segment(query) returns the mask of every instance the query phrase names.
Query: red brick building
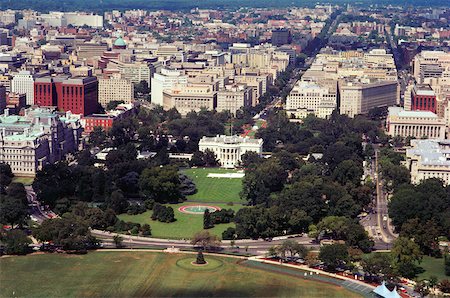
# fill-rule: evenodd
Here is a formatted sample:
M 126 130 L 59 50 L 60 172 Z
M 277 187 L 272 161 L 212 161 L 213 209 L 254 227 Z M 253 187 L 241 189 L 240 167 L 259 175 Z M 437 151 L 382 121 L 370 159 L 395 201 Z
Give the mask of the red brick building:
M 436 114 L 437 107 L 437 103 L 436 96 L 430 85 L 417 85 L 412 89 L 411 104 L 411 110 L 431 111 Z
M 35 104 L 39 106 L 57 106 L 58 109 L 65 112 L 70 111 L 74 114 L 88 115 L 96 112 L 98 108 L 98 82 L 96 77 L 75 77 L 71 78 L 63 77 L 45 77 L 41 78 L 37 78 L 34 85 Z
M 82 117 L 81 122 L 84 129 L 83 134 L 88 135 L 93 131 L 95 127 L 101 127 L 104 131 L 108 131 L 112 128 L 114 121 L 128 117 L 136 112 L 135 106 L 132 104 L 120 104 L 115 110 L 107 111 L 106 114 L 94 114 Z

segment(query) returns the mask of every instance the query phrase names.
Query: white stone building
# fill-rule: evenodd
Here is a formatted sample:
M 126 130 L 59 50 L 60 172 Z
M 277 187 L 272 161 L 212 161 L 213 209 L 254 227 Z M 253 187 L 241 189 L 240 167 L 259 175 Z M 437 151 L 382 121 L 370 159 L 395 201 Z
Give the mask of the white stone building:
M 336 87 L 332 88 L 320 84 L 316 82 L 306 81 L 298 81 L 288 96 L 286 102 L 286 111 L 289 118 L 292 114 L 297 118 L 305 118 L 309 113 L 322 118 L 326 118 L 330 116 L 337 105 L 337 93 Z
M 397 81 L 373 81 L 363 79 L 365 80 L 348 81 L 344 80 L 339 82 L 340 102 L 340 113 L 352 117 L 359 114 L 367 114 L 370 109 L 377 107 L 387 107 L 396 105 L 399 97 L 399 89 Z
M 188 82 L 187 76 L 183 72 L 178 70 L 162 69 L 160 75 L 159 73 L 155 73 L 151 81 L 151 103 L 158 105 L 163 105 L 163 91 L 172 89 L 176 85 L 186 85 Z
M 386 121 L 388 134 L 392 136 L 411 137 L 420 139 L 424 137 L 431 139 L 445 139 L 446 135 L 446 121 L 444 118 L 440 118 L 434 113 L 430 111 L 406 111 L 400 107 L 390 107 L 388 116 Z
M 450 185 L 450 140 L 411 140 L 411 148 L 406 150 L 406 162 L 411 174 L 411 182 L 417 184 L 426 179 L 433 178 L 442 179 L 445 185 Z
M 252 95 L 253 93 L 251 88 L 244 85 L 240 85 L 236 86 L 225 86 L 230 87 L 217 92 L 217 104 L 216 111 L 220 112 L 229 110 L 235 116 L 237 109 L 238 111 L 241 107 L 252 106 Z
M 116 75 L 110 78 L 99 78 L 98 95 L 98 99 L 100 104 L 105 108 L 109 102 L 114 101 L 122 101 L 126 104 L 130 104 L 134 99 L 134 84 L 130 81 L 121 77 L 120 75 Z
M 242 155 L 248 152 L 254 152 L 260 155 L 262 154 L 263 143 L 263 139 L 251 139 L 247 137 L 218 135 L 215 137 L 203 137 L 199 142 L 199 150 L 203 152 L 209 150 L 215 153 L 217 159 L 222 167 L 227 168 L 233 168 L 241 164 L 242 159 Z
M 213 91 L 213 88 L 209 86 L 197 85 L 199 86 L 174 86 L 172 89 L 163 91 L 163 109 L 168 110 L 175 107 L 182 116 L 186 116 L 189 112 L 193 111 L 198 112 L 202 109 L 211 110 L 215 110 L 217 103 L 217 92 Z
M 33 105 L 34 103 L 34 82 L 35 78 L 33 74 L 29 71 L 20 71 L 19 73 L 14 75 L 12 80 L 11 83 L 11 91 L 15 93 L 21 93 L 26 94 L 26 104 L 29 105 Z
M 0 115 L 0 162 L 8 164 L 11 168 L 14 175 L 34 177 L 37 171 L 41 169 L 44 165 L 64 159 L 67 154 L 79 150 L 81 146 L 81 136 L 82 128 L 78 117 L 69 113 L 63 114 L 59 114 L 49 108 L 30 108 L 25 111 L 25 116 L 10 115 L 7 108 L 4 114 Z

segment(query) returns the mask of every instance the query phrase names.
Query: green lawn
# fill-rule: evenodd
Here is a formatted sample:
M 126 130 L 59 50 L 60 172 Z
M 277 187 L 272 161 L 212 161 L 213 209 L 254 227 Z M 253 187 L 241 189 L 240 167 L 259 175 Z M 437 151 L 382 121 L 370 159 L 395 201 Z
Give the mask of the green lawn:
M 178 208 L 185 205 L 195 205 L 195 203 L 189 202 L 178 204 L 168 204 L 165 206 L 171 206 L 174 210 L 176 221 L 172 223 L 164 223 L 151 220 L 152 210 L 141 214 L 135 215 L 122 214 L 118 216 L 121 220 L 143 224 L 147 223 L 150 224 L 152 231 L 152 236 L 159 238 L 170 238 L 175 239 L 190 238 L 197 232 L 203 230 L 203 216 L 183 213 L 179 212 Z M 224 231 L 229 227 L 235 227 L 234 222 L 229 224 L 221 224 L 217 225 L 213 228 L 208 230 L 212 233 L 221 237 L 223 231 Z M 217 204 L 213 203 L 212 205 L 225 209 L 232 209 L 236 211 L 242 208 L 242 205 L 236 204 L 229 206 L 225 204 Z
M 214 296 L 219 297 L 324 297 L 360 297 L 344 288 L 329 284 L 317 282 L 243 266 L 238 263 L 237 259 L 205 256 L 205 260 L 214 259 L 214 263 L 221 262 L 222 266 L 215 266 L 210 270 L 189 269 L 184 266 L 178 266 L 177 262 L 186 258 L 195 258 L 187 255 L 129 251 L 131 252 L 91 252 L 85 255 L 46 254 L 17 257 L 0 258 L 0 297 L 7 297 L 169 297 L 179 296 L 198 297 Z
M 421 267 L 426 271 L 420 274 L 419 273 L 418 280 L 427 279 L 431 276 L 436 276 L 439 280 L 448 279 L 450 277 L 445 275 L 444 262 L 444 258 L 435 258 L 427 256 L 424 256 L 423 260 L 422 261 L 419 265 Z
M 191 201 L 206 202 L 228 203 L 227 202 L 244 203 L 240 198 L 239 194 L 242 188 L 242 179 L 238 178 L 210 178 L 206 176 L 210 173 L 226 173 L 237 172 L 237 170 L 217 168 L 195 168 L 184 170 L 182 171 L 193 180 L 197 188 L 197 193 L 186 198 Z
M 31 185 L 33 183 L 34 179 L 35 178 L 29 177 L 14 177 L 12 181 L 12 182 L 21 183 L 25 185 Z

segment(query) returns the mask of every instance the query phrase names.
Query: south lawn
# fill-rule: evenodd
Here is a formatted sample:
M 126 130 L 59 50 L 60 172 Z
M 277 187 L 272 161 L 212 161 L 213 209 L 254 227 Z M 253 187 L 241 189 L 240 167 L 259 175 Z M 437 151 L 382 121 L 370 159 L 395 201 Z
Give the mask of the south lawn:
M 208 296 L 223 297 L 236 297 L 240 296 L 255 297 L 359 297 L 358 295 L 338 286 L 270 272 L 241 265 L 237 259 L 205 256 L 206 260 L 213 258 L 213 263 L 221 265 L 210 270 L 179 266 L 184 258 L 194 259 L 193 255 L 171 254 L 131 251 L 128 252 L 90 252 L 86 255 L 44 254 L 16 257 L 0 258 L 0 297 L 151 297 L 173 297 L 177 296 L 202 297 Z
M 417 280 L 429 279 L 432 276 L 436 276 L 439 280 L 448 279 L 449 279 L 449 276 L 446 276 L 445 273 L 444 258 L 435 258 L 427 256 L 424 256 L 422 262 L 418 265 L 426 271 L 422 273 L 417 277 Z
M 197 193 L 186 198 L 190 201 L 226 203 L 228 202 L 245 203 L 242 199 L 241 201 L 239 194 L 242 188 L 242 178 L 216 178 L 206 177 L 210 173 L 236 173 L 237 171 L 232 169 L 212 168 L 193 168 L 182 171 L 193 180 L 197 188 Z
M 147 211 L 141 214 L 135 215 L 122 214 L 117 217 L 122 220 L 129 222 L 140 223 L 141 225 L 146 223 L 150 225 L 152 230 L 152 237 L 160 238 L 183 239 L 191 238 L 196 232 L 203 230 L 203 215 L 201 214 L 196 215 L 183 213 L 178 210 L 179 207 L 187 205 L 196 205 L 196 203 L 190 202 L 184 202 L 186 203 L 174 204 L 167 204 L 164 206 L 171 206 L 174 210 L 176 221 L 171 223 L 164 223 L 157 221 L 153 221 L 151 218 L 152 211 Z M 213 228 L 208 230 L 211 233 L 221 237 L 223 231 L 224 231 L 229 227 L 235 227 L 234 222 L 229 224 L 221 224 L 217 225 Z M 236 211 L 242 208 L 242 205 L 234 204 L 232 207 L 225 204 L 217 204 L 213 203 L 209 204 L 205 204 L 219 207 L 223 209 L 232 209 Z

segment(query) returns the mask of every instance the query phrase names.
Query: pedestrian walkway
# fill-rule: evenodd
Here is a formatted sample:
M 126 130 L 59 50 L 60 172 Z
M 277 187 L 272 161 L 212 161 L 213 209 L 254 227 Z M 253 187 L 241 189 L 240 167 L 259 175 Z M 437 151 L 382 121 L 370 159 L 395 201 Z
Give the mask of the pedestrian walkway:
M 330 283 L 344 287 L 365 297 L 376 297 L 376 295 L 372 292 L 375 287 L 361 281 L 342 276 L 310 268 L 305 266 L 300 267 L 297 265 L 285 264 L 281 264 L 277 262 L 265 260 L 260 258 L 253 257 L 242 264 L 256 268 L 273 271 L 279 273 L 295 276 L 306 279 L 310 279 L 322 282 Z

